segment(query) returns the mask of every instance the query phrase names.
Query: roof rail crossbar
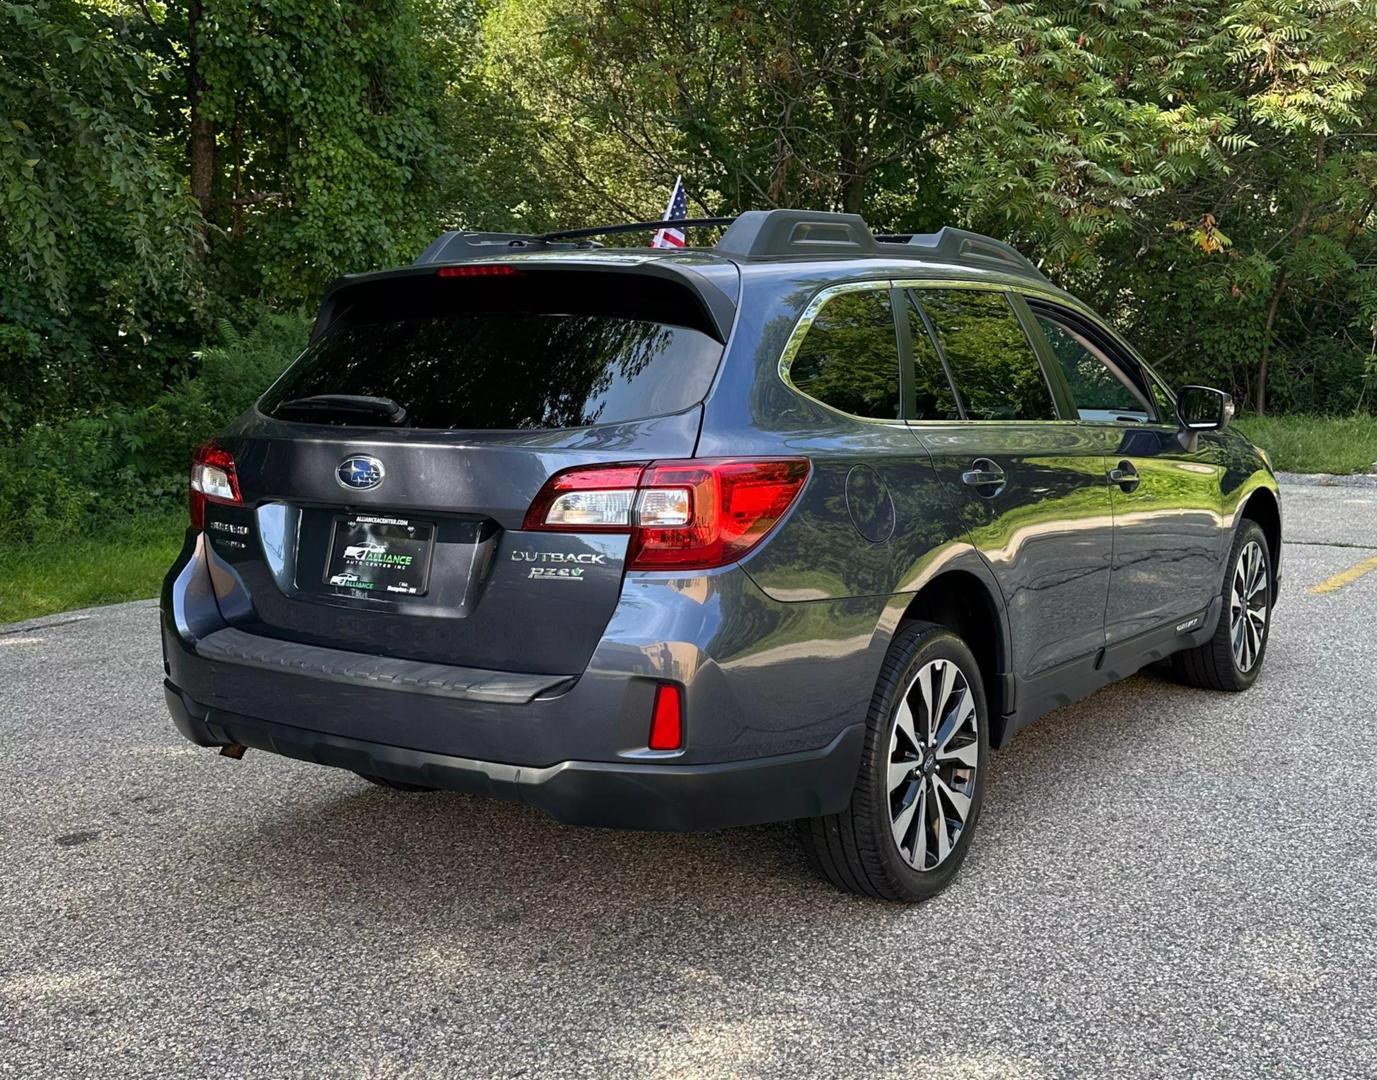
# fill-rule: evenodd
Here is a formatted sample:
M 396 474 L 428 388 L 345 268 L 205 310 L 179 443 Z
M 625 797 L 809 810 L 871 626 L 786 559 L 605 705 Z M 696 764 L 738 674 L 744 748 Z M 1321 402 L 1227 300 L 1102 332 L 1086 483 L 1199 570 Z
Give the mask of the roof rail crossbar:
M 1046 279 L 1033 263 L 1009 244 L 971 231 L 947 226 L 934 233 L 918 234 L 886 235 L 876 238 L 882 243 L 895 243 L 910 248 L 926 249 L 939 258 L 968 262 L 973 261 L 990 267 Z
M 683 218 L 624 223 L 551 232 L 542 234 L 448 231 L 441 234 L 415 260 L 416 264 L 440 262 L 458 262 L 485 256 L 512 254 L 517 252 L 597 246 L 579 242 L 603 235 L 653 231 L 664 228 L 726 227 L 737 219 L 730 217 L 711 218 Z
M 542 234 L 536 238 L 542 241 L 576 240 L 604 235 L 646 231 L 656 231 L 662 228 L 673 228 L 678 229 L 700 227 L 715 227 L 730 226 L 736 219 L 732 217 L 709 217 L 707 218 L 682 218 L 637 222 L 560 231 Z

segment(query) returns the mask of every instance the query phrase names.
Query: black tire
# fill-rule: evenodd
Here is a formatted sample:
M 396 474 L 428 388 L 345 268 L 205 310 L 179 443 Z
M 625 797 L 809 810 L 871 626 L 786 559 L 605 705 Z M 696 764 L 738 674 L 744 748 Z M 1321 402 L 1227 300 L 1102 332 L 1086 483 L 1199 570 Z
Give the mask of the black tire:
M 375 775 L 358 772 L 355 774 L 372 784 L 395 791 L 412 792 L 431 792 L 438 789 L 429 786 L 419 785 L 398 781 Z
M 891 644 L 869 708 L 865 743 L 856 784 L 848 807 L 836 815 L 799 821 L 799 834 L 810 863 L 819 874 L 843 890 L 892 901 L 917 902 L 935 895 L 948 884 L 963 862 L 979 817 L 990 751 L 987 705 L 978 665 L 964 642 L 948 629 L 928 623 L 909 623 L 902 627 Z M 927 712 L 917 677 L 942 677 L 949 663 L 958 673 L 947 708 L 934 710 L 955 726 L 941 762 L 933 744 L 914 750 L 906 736 L 894 733 L 901 703 L 910 702 L 911 727 L 921 735 Z M 925 852 L 936 842 L 939 828 L 950 841 L 947 854 L 928 866 L 927 857 L 917 855 L 920 829 Z M 958 694 L 962 682 L 974 708 L 974 732 L 968 731 L 969 720 L 955 727 L 967 704 Z M 949 813 L 959 816 L 957 799 L 970 799 L 965 816 L 952 842 Z M 938 795 L 931 776 L 949 778 L 948 794 Z M 896 823 L 912 840 L 906 852 L 895 837 Z M 900 771 L 899 787 L 890 788 L 891 764 Z M 975 763 L 971 771 L 954 762 L 956 753 Z M 913 752 L 913 777 L 901 778 Z M 914 807 L 907 826 L 902 825 L 902 810 Z M 927 809 L 930 795 L 943 821 Z M 941 701 L 940 688 L 930 687 L 934 699 Z M 929 670 L 935 660 L 945 663 Z
M 1266 535 L 1257 523 L 1245 518 L 1239 527 L 1230 550 L 1221 591 L 1222 608 L 1214 635 L 1203 644 L 1173 655 L 1173 674 L 1181 681 L 1194 687 L 1232 692 L 1246 691 L 1256 681 L 1264 660 L 1270 631 L 1273 596 L 1272 557 Z M 1259 644 L 1246 659 L 1246 667 L 1235 651 L 1237 625 L 1234 619 L 1233 587 L 1244 553 L 1255 543 L 1260 551 L 1262 560 L 1261 598 L 1263 618 Z

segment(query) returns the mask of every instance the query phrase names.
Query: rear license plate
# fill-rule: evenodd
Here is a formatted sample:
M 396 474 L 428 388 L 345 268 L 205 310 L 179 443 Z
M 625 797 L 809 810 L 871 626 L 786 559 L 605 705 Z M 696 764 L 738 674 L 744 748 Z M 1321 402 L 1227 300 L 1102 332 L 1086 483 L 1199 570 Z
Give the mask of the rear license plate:
M 336 517 L 324 580 L 326 585 L 353 595 L 397 595 L 420 596 L 426 593 L 434 542 L 435 524 L 384 516 L 355 515 Z

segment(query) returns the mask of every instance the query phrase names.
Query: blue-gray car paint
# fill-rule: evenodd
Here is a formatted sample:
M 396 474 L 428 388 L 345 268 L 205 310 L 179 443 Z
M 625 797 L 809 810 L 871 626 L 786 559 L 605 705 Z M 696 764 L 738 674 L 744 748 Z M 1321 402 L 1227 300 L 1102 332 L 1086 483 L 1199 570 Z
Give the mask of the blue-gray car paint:
M 1088 315 L 1078 301 L 1047 286 L 964 266 L 916 265 L 912 260 L 793 260 L 745 265 L 698 254 L 647 266 L 709 283 L 727 347 L 703 404 L 674 415 L 576 430 L 446 432 L 286 423 L 251 409 L 219 438 L 236 458 L 245 507 L 208 506 L 205 532 L 190 531 L 163 590 L 164 650 L 171 708 L 184 732 L 207 745 L 242 741 L 345 765 L 365 745 L 541 772 L 539 782 L 558 786 L 565 763 L 625 767 L 632 794 L 676 770 L 824 754 L 832 765 L 813 790 L 777 799 L 778 814 L 756 804 L 700 817 L 646 814 L 657 827 L 694 827 L 836 811 L 849 795 L 869 701 L 892 636 L 903 618 L 922 618 L 929 588 L 954 582 L 994 613 L 994 647 L 986 676 L 999 744 L 1040 714 L 1213 633 L 1228 539 L 1250 497 L 1275 499 L 1276 481 L 1258 452 L 1234 432 L 1206 435 L 1186 454 L 1172 425 L 1095 425 L 1068 419 L 1031 424 L 861 420 L 812 401 L 782 379 L 779 358 L 810 300 L 826 287 L 853 282 L 965 281 L 1048 298 Z M 522 516 L 549 475 L 573 465 L 690 457 L 807 456 L 812 475 L 785 520 L 740 563 L 703 573 L 623 572 L 625 536 L 522 532 Z M 320 593 L 320 546 L 298 542 L 343 509 L 413 513 L 438 521 L 437 561 L 451 540 L 474 563 L 463 590 L 422 598 L 357 599 Z M 524 703 L 410 692 L 369 675 L 361 658 L 381 653 L 440 668 L 550 677 L 552 690 Z M 340 668 L 336 679 L 200 655 L 196 643 L 234 625 L 317 650 Z M 1103 482 L 1105 461 L 1127 455 L 1181 488 L 1178 503 L 1141 512 Z M 648 751 L 646 723 L 657 681 L 684 687 L 686 745 L 672 752 Z M 522 575 L 520 556 L 554 552 L 597 557 L 574 594 Z M 972 495 L 957 478 L 975 455 L 999 458 L 1010 476 L 996 508 Z M 368 455 L 385 463 L 386 483 L 342 497 L 334 470 L 347 455 Z M 498 624 L 465 622 L 478 598 L 518 614 Z M 609 816 L 578 800 L 547 808 L 569 820 L 602 821 Z M 1116 599 L 1115 580 L 1132 578 L 1157 607 Z M 609 260 L 583 253 L 563 260 L 563 269 L 604 272 Z M 258 723 L 321 736 L 300 745 Z M 1019 513 L 1035 507 L 1036 529 L 1019 531 Z M 609 824 L 637 824 L 635 813 L 610 815 Z M 482 506 L 485 522 L 454 507 Z

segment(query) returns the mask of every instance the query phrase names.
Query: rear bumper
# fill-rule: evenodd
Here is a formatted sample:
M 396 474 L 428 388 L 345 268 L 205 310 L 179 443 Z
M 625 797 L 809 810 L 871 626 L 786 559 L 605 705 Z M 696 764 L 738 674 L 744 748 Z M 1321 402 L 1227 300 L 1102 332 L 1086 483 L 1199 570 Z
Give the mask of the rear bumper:
M 426 786 L 519 801 L 539 808 L 566 824 L 653 830 L 689 831 L 810 817 L 839 812 L 850 798 L 864 738 L 864 725 L 846 726 L 825 748 L 714 764 L 649 764 L 572 760 L 541 767 L 492 762 L 383 744 L 246 716 L 198 704 L 168 681 L 164 683 L 168 706 L 177 729 L 194 744 L 211 747 L 237 744 L 294 758 Z
M 312 643 L 275 631 L 258 617 L 233 568 L 219 559 L 202 534 L 192 534 L 164 583 L 161 614 L 164 675 L 186 699 L 208 709 L 373 744 L 414 748 L 444 756 L 540 769 L 577 761 L 663 767 L 743 762 L 814 751 L 830 745 L 845 728 L 863 721 L 889 638 L 876 630 L 888 598 L 868 597 L 825 603 L 782 603 L 766 597 L 740 567 L 688 578 L 647 574 L 626 575 L 619 602 L 584 670 L 533 674 L 519 666 L 519 648 L 504 656 L 503 671 L 404 659 L 407 641 L 380 631 L 375 651 L 350 652 L 329 641 Z M 684 749 L 652 752 L 647 744 L 656 688 L 667 681 L 683 688 Z

